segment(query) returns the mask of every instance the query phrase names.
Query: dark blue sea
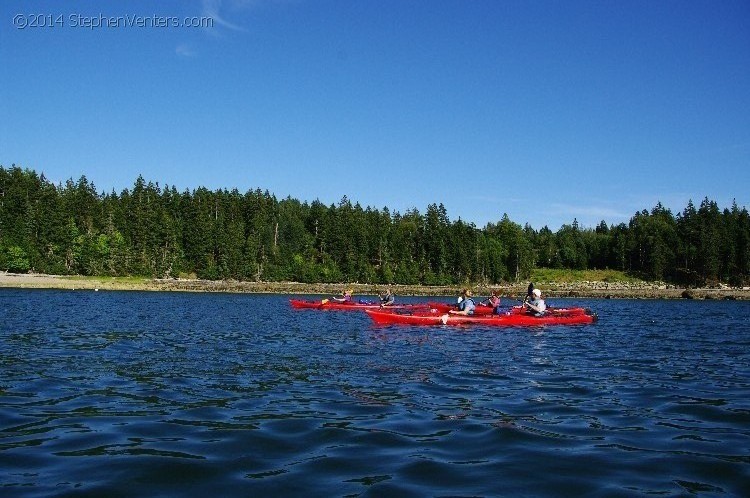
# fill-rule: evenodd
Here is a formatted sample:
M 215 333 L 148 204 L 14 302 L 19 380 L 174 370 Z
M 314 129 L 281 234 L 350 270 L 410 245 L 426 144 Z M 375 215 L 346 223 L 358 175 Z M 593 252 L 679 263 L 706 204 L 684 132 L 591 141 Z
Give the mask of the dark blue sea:
M 290 309 L 287 296 L 265 295 L 34 290 L 0 289 L 0 497 L 89 496 L 93 497 L 356 496 L 442 497 L 549 496 L 750 496 L 750 301 L 551 300 L 551 305 L 591 307 L 600 316 L 596 325 L 517 328 L 374 326 L 364 313 Z

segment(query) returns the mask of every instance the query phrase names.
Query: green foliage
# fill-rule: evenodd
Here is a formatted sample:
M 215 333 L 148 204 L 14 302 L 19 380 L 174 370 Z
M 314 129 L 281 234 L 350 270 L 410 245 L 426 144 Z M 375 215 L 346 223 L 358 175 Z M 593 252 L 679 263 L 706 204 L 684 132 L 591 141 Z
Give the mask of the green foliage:
M 580 227 L 575 219 L 554 233 L 546 227 L 538 231 L 511 221 L 507 215 L 481 229 L 461 220 L 451 221 L 443 204 L 429 204 L 424 215 L 416 209 L 401 213 L 361 206 L 344 196 L 338 204 L 327 206 L 316 200 L 310 204 L 290 198 L 279 201 L 267 191 L 210 190 L 203 188 L 182 192 L 138 177 L 131 189 L 101 195 L 85 176 L 56 186 L 31 170 L 0 167 L 0 269 L 18 272 L 34 271 L 58 274 L 158 277 L 187 276 L 211 279 L 263 280 L 344 283 L 458 285 L 470 283 L 494 284 L 512 281 L 566 281 L 570 279 L 616 282 L 639 278 L 695 285 L 719 282 L 745 286 L 750 280 L 750 214 L 735 204 L 724 211 L 706 197 L 697 209 L 692 202 L 677 217 L 661 205 L 636 213 L 628 224 L 609 226 L 603 221 L 593 229 Z
M 25 273 L 29 271 L 31 267 L 27 254 L 21 247 L 16 246 L 12 246 L 3 251 L 4 255 L 0 256 L 0 259 L 6 271 L 17 273 Z

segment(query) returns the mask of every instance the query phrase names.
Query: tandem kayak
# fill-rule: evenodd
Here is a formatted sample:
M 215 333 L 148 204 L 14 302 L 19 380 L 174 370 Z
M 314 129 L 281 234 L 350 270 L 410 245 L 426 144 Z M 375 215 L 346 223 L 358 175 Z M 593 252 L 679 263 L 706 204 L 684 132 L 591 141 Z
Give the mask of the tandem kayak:
M 590 324 L 597 321 L 597 315 L 591 312 L 577 313 L 550 313 L 539 317 L 527 314 L 511 313 L 500 315 L 459 315 L 429 311 L 408 313 L 399 313 L 394 311 L 380 310 L 364 310 L 375 323 L 384 325 L 395 324 L 418 325 L 473 325 L 496 326 L 531 326 L 554 325 L 575 325 Z
M 558 307 L 553 307 L 549 306 L 547 309 L 547 313 L 559 314 L 584 314 L 588 312 L 587 308 L 581 307 L 568 307 L 564 308 Z M 429 302 L 428 304 L 430 308 L 442 313 L 446 313 L 450 310 L 457 310 L 456 306 L 452 304 L 440 302 Z M 491 306 L 480 303 L 475 305 L 475 315 L 481 315 L 481 316 L 493 314 L 493 309 Z M 525 314 L 526 310 L 521 306 L 513 306 L 504 313 L 517 314 Z
M 345 302 L 341 302 L 327 299 L 317 300 L 289 299 L 291 306 L 296 309 L 342 310 L 348 311 L 365 310 L 377 310 L 382 308 L 379 303 Z M 389 305 L 383 309 L 398 309 L 402 310 L 409 309 L 428 309 L 429 306 L 425 304 L 405 304 L 401 305 Z

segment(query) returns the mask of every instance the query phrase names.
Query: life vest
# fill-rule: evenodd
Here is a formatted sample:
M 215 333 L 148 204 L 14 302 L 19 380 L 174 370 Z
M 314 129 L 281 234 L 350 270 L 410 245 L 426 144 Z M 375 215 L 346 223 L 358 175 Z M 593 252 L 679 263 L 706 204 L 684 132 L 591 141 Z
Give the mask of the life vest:
M 461 301 L 458 306 L 459 310 L 459 311 L 463 311 L 466 309 L 467 303 L 469 300 L 472 304 L 472 313 L 474 308 L 475 310 L 475 305 L 472 299 L 468 297 L 467 297 Z

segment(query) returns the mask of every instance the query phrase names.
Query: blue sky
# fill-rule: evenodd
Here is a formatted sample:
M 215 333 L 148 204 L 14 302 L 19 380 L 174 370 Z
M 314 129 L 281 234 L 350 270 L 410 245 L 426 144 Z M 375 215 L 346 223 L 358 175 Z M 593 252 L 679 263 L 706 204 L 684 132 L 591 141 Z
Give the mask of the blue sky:
M 507 213 L 512 221 L 556 229 L 577 219 L 582 226 L 628 222 L 635 212 L 661 203 L 677 214 L 692 200 L 697 206 L 705 196 L 724 207 L 750 205 L 750 2 L 740 1 L 616 1 L 238 0 L 27 2 L 11 0 L 0 3 L 0 165 L 29 167 L 57 182 L 86 175 L 101 192 L 131 188 L 137 176 L 184 190 L 198 187 L 268 190 L 279 197 L 336 204 L 344 196 L 365 206 L 403 212 L 413 207 L 424 213 L 429 203 L 443 203 L 452 221 L 459 218 L 482 227 Z M 154 26 L 154 19 L 171 24 L 192 16 L 211 18 L 214 27 Z

